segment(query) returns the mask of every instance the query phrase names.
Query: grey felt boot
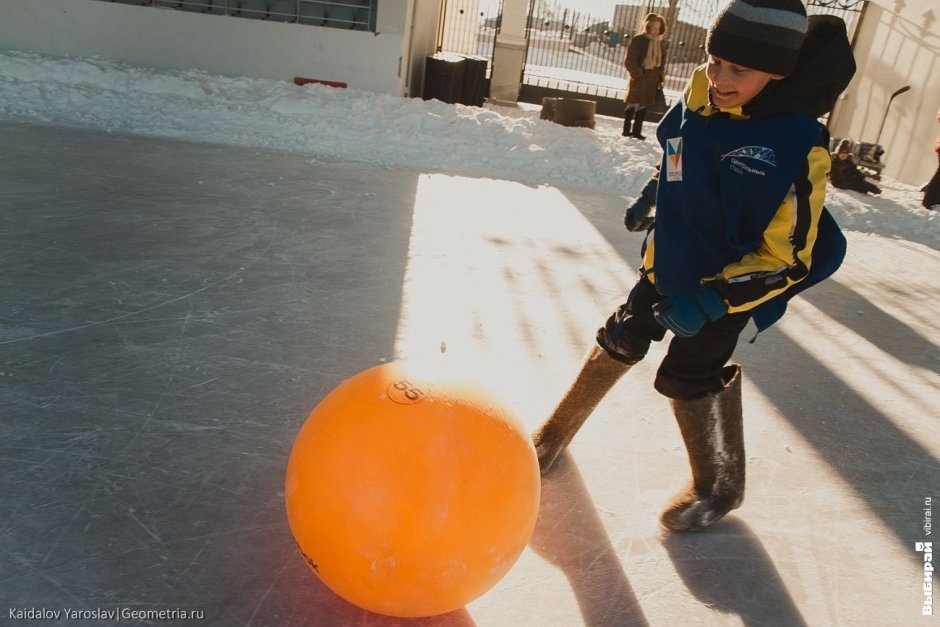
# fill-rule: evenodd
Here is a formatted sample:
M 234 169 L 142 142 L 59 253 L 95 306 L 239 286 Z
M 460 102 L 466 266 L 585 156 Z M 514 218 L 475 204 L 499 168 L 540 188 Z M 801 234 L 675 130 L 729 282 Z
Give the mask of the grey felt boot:
M 541 473 L 546 473 L 605 395 L 631 366 L 611 358 L 603 348 L 595 346 L 589 354 L 576 378 L 551 415 L 536 432 L 533 436 Z
M 725 384 L 723 391 L 698 399 L 670 401 L 686 447 L 692 472 L 692 479 L 686 487 L 674 496 L 661 515 L 661 524 L 671 531 L 698 531 L 716 522 L 730 511 L 740 506 L 743 500 L 745 484 L 745 462 L 741 394 L 741 368 L 737 365 L 729 365 L 722 373 Z

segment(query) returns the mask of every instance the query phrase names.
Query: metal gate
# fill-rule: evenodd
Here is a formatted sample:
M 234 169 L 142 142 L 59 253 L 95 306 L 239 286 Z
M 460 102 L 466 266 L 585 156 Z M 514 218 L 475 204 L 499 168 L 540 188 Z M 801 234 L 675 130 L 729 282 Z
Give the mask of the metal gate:
M 593 11 L 583 9 L 586 3 L 575 0 L 530 0 L 527 27 L 527 46 L 519 100 L 539 104 L 544 96 L 563 96 L 586 97 L 598 101 L 598 113 L 621 116 L 627 80 L 623 62 L 629 40 L 640 31 L 643 18 L 650 12 L 660 13 L 667 19 L 669 48 L 665 89 L 668 102 L 678 98 L 692 70 L 706 60 L 704 45 L 707 26 L 728 0 L 635 0 L 628 4 L 626 0 L 600 0 L 589 3 Z M 445 0 L 439 38 L 441 51 L 480 56 L 489 60 L 487 77 L 491 71 L 494 45 L 500 22 L 502 0 Z M 852 40 L 868 0 L 809 0 L 808 13 L 813 14 L 834 14 L 846 20 Z
M 438 51 L 487 59 L 487 79 L 491 75 L 496 36 L 498 32 L 502 7 L 502 0 L 444 0 L 438 35 Z

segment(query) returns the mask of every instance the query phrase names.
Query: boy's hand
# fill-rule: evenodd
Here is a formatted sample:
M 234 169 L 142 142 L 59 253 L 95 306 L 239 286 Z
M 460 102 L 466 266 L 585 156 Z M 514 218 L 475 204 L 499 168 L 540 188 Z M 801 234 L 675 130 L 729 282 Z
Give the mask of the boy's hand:
M 671 331 L 678 337 L 689 338 L 697 334 L 708 320 L 713 321 L 719 319 L 727 313 L 727 306 L 719 294 L 710 287 L 702 286 L 694 292 L 677 294 L 666 298 L 653 307 L 654 317 L 659 324 Z
M 653 222 L 653 219 L 650 215 L 655 206 L 656 198 L 656 193 L 658 182 L 655 178 L 651 178 L 643 188 L 640 194 L 631 206 L 625 211 L 624 223 L 627 229 L 632 232 L 644 231 L 649 229 Z
M 648 230 L 655 220 L 649 215 L 653 207 L 647 203 L 641 196 L 626 210 L 624 222 L 627 230 L 632 232 L 636 232 Z

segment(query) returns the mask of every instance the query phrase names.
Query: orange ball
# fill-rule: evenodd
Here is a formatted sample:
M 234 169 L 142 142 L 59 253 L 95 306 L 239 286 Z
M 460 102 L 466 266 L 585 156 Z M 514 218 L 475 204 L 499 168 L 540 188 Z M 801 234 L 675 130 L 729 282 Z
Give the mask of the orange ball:
M 311 413 L 297 436 L 287 467 L 285 495 L 289 526 L 305 559 L 326 586 L 351 603 L 377 613 L 400 617 L 432 616 L 458 609 L 489 590 L 506 574 L 524 550 L 534 528 L 539 506 L 540 478 L 535 450 L 524 427 L 498 399 L 467 378 L 448 376 L 442 368 L 395 362 L 371 368 L 339 384 Z

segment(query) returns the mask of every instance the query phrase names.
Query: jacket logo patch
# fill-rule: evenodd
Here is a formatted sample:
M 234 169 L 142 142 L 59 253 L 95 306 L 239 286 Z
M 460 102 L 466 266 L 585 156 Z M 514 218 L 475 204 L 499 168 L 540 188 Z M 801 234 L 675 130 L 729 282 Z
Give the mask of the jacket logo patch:
M 760 167 L 760 162 L 773 167 L 777 166 L 776 154 L 773 149 L 759 146 L 745 146 L 731 151 L 721 157 L 722 161 L 729 158 L 731 163 L 730 169 L 737 174 L 742 174 L 747 173 L 759 176 L 767 176 L 766 170 Z M 748 159 L 752 160 L 753 165 L 744 162 L 743 159 Z
M 771 166 L 776 167 L 777 163 L 776 153 L 773 149 L 759 146 L 745 146 L 731 151 L 722 156 L 721 159 L 732 158 L 748 158 L 763 162 Z
M 667 181 L 682 181 L 682 137 L 667 139 L 666 146 L 666 157 Z

